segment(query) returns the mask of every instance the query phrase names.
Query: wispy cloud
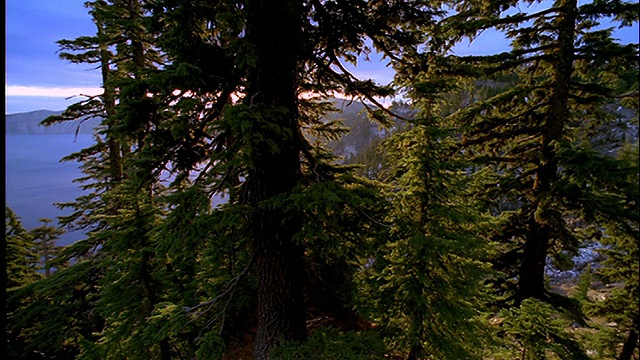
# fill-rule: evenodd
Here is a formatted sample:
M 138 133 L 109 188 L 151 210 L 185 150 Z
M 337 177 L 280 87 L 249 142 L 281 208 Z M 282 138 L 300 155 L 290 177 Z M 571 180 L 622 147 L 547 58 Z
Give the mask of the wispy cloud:
M 52 87 L 26 86 L 7 85 L 5 96 L 18 96 L 41 97 L 48 97 L 65 98 L 73 96 L 80 96 L 84 95 L 89 96 L 99 95 L 103 92 L 103 88 L 87 87 L 68 87 L 70 88 Z

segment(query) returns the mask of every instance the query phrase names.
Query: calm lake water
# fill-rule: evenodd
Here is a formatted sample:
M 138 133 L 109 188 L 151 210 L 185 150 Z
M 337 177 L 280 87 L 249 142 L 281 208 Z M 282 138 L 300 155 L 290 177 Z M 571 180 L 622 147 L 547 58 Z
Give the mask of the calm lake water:
M 60 210 L 53 204 L 73 201 L 82 194 L 79 184 L 72 182 L 83 175 L 79 168 L 79 164 L 75 162 L 59 162 L 67 155 L 92 145 L 94 140 L 93 135 L 87 134 L 80 134 L 74 143 L 74 135 L 66 134 L 58 135 L 5 135 L 6 141 L 6 184 L 5 191 L 7 203 L 11 208 L 21 219 L 24 226 L 27 230 L 34 228 L 42 224 L 38 219 L 45 218 L 53 219 L 56 224 L 56 217 L 71 214 L 71 209 Z M 65 233 L 57 243 L 61 245 L 67 245 L 83 238 L 84 234 L 78 231 Z M 225 197 L 218 195 L 211 200 L 212 206 L 216 206 L 227 201 Z M 168 175 L 162 179 L 169 179 Z
M 61 134 L 59 135 L 5 135 L 6 141 L 6 161 L 5 165 L 6 181 L 5 193 L 7 203 L 22 220 L 25 229 L 31 229 L 40 225 L 39 218 L 49 218 L 55 220 L 57 216 L 70 214 L 70 210 L 60 210 L 53 203 L 72 201 L 83 193 L 77 184 L 71 181 L 82 176 L 78 163 L 72 162 L 60 162 L 60 158 L 89 146 L 93 143 L 93 135 L 79 135 L 76 142 L 73 134 Z M 62 236 L 58 243 L 63 246 L 83 238 L 83 234 L 79 232 L 68 232 Z

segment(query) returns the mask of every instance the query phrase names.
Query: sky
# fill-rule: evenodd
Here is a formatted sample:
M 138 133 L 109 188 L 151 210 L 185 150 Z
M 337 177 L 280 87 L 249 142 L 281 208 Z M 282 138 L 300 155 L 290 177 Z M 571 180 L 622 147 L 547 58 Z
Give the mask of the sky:
M 6 93 L 5 114 L 42 110 L 61 110 L 79 99 L 64 99 L 79 94 L 95 95 L 100 92 L 100 72 L 88 65 L 71 64 L 58 58 L 58 46 L 55 41 L 62 39 L 73 39 L 79 36 L 95 34 L 95 27 L 84 5 L 85 0 L 6 0 L 6 20 L 5 87 Z M 458 55 L 490 53 L 507 50 L 507 44 L 497 32 L 486 31 L 472 44 L 461 44 L 455 49 Z M 353 72 L 361 78 L 370 78 L 385 84 L 392 80 L 393 72 L 375 53 L 371 62 L 362 62 Z M 624 29 L 614 34 L 624 42 L 638 42 L 638 24 L 633 27 Z
M 71 39 L 84 35 L 91 35 L 95 33 L 95 27 L 82 0 L 6 0 L 6 23 L 5 86 L 6 94 L 5 113 L 25 112 L 42 109 L 53 110 L 61 110 L 74 101 L 64 101 L 65 97 L 82 93 L 99 91 L 100 83 L 99 71 L 91 71 L 88 65 L 71 64 L 58 58 L 58 46 L 55 41 L 62 39 Z

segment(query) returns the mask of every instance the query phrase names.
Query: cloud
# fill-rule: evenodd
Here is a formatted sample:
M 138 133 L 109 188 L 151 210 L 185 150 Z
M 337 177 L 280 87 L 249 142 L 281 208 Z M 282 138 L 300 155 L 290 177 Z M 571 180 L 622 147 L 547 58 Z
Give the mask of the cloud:
M 68 87 L 70 88 L 53 87 L 23 86 L 7 85 L 5 96 L 17 96 L 40 97 L 50 97 L 65 98 L 75 96 L 83 96 L 81 95 L 92 96 L 102 94 L 103 90 L 102 88 L 90 87 Z

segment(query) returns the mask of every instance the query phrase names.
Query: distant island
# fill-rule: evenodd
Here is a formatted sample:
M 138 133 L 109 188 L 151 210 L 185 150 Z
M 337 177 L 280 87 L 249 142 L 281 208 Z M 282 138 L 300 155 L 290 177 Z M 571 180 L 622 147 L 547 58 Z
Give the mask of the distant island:
M 5 128 L 6 134 L 14 135 L 21 134 L 75 134 L 79 125 L 80 127 L 79 134 L 89 134 L 93 133 L 94 128 L 99 125 L 101 119 L 97 118 L 86 120 L 80 124 L 80 121 L 70 121 L 49 126 L 42 126 L 39 122 L 52 115 L 58 115 L 62 113 L 61 111 L 39 110 L 30 112 L 10 114 L 5 114 Z

